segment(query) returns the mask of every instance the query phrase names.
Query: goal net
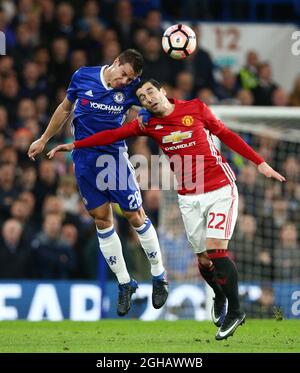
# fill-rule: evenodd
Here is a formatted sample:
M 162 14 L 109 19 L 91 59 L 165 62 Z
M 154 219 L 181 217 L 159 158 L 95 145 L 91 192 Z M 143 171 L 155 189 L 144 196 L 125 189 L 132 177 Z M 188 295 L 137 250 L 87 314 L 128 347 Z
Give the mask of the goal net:
M 230 254 L 238 266 L 240 284 L 239 288 L 242 305 L 249 317 L 258 318 L 300 317 L 300 246 L 299 242 L 300 214 L 300 109 L 296 108 L 235 107 L 215 106 L 212 110 L 228 127 L 236 132 L 251 146 L 275 169 L 286 177 L 287 181 L 282 183 L 259 174 L 255 166 L 217 141 L 217 146 L 221 146 L 221 151 L 236 173 L 239 193 L 239 214 L 234 234 L 229 245 Z M 162 200 L 159 223 L 160 240 L 165 257 L 165 263 L 168 270 L 170 282 L 177 281 L 191 284 L 202 289 L 206 289 L 197 269 L 197 263 L 188 244 L 177 204 L 177 192 L 162 191 Z M 210 309 L 211 293 L 203 300 L 200 295 L 198 304 L 186 290 L 186 294 L 171 298 L 168 304 L 167 317 L 181 318 L 190 316 L 191 314 L 203 316 L 199 309 Z

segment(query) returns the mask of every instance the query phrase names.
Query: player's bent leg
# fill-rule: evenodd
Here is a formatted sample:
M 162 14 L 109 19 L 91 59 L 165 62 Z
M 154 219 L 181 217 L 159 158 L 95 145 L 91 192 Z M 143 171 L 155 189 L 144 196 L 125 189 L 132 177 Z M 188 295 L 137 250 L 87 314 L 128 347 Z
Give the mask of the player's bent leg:
M 94 209 L 89 211 L 90 214 L 95 220 L 100 249 L 108 265 L 117 278 L 119 283 L 119 292 L 117 310 L 118 316 L 123 316 L 127 314 L 131 306 L 131 297 L 138 287 L 136 280 L 131 279 L 126 267 L 126 264 L 123 256 L 121 243 L 118 235 L 115 231 L 113 224 L 113 217 L 111 205 L 106 203 Z
M 215 267 L 219 283 L 228 301 L 228 308 L 226 316 L 216 335 L 217 340 L 225 339 L 232 335 L 238 326 L 243 324 L 245 320 L 245 314 L 240 309 L 238 290 L 238 273 L 235 265 L 232 260 L 228 256 L 228 240 L 217 239 L 213 238 L 207 238 L 206 243 L 208 252 L 208 256 L 212 261 Z
M 124 210 L 124 214 L 137 233 L 139 239 L 151 266 L 151 273 L 153 277 L 153 286 L 152 301 L 153 307 L 157 309 L 162 307 L 166 302 L 168 295 L 168 283 L 166 279 L 166 272 L 163 264 L 160 246 L 156 232 L 150 220 L 146 215 L 142 207 L 135 211 L 129 212 Z
M 216 272 L 213 263 L 209 258 L 206 251 L 201 253 L 197 253 L 198 265 L 199 270 L 202 276 L 208 284 L 213 290 L 215 295 L 213 299 L 213 305 L 211 311 L 211 315 L 213 323 L 218 327 L 220 327 L 225 318 L 226 314 L 226 298 L 221 287 L 218 282 Z

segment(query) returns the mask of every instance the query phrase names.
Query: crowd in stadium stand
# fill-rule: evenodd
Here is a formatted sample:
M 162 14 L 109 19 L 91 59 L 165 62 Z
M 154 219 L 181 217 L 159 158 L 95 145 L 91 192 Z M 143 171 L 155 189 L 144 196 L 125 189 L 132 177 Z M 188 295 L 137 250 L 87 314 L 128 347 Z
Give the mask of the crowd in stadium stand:
M 145 59 L 144 78 L 151 77 L 163 82 L 169 96 L 184 99 L 198 97 L 208 104 L 300 106 L 300 77 L 295 77 L 293 92 L 286 92 L 272 79 L 272 65 L 270 61 L 261 61 L 254 49 L 245 56 L 245 65 L 237 75 L 227 67 L 217 72 L 209 52 L 200 47 L 195 54 L 184 61 L 171 60 L 161 49 L 162 21 L 160 11 L 150 9 L 139 18 L 134 16 L 132 4 L 126 0 L 102 2 L 103 7 L 95 0 L 69 2 L 46 0 L 19 0 L 16 7 L 4 0 L 0 12 L 0 29 L 5 31 L 7 42 L 7 55 L 0 57 L 0 278 L 67 279 L 83 278 L 94 279 L 97 275 L 98 244 L 93 221 L 86 211 L 78 193 L 69 154 L 59 153 L 52 162 L 41 156 L 35 163 L 27 159 L 27 148 L 44 130 L 54 109 L 63 99 L 72 74 L 83 65 L 111 64 L 120 52 L 130 46 L 142 51 Z M 300 280 L 300 252 L 298 235 L 300 219 L 300 161 L 281 144 L 258 137 L 248 141 L 273 165 L 288 178 L 288 182 L 283 185 L 262 181 L 253 166 L 232 160 L 238 175 L 238 185 L 241 197 L 239 218 L 232 244 L 232 252 L 238 263 L 242 280 Z M 170 264 L 177 261 L 178 250 L 186 250 L 185 261 L 177 272 L 169 271 L 170 279 L 183 280 L 197 276 L 192 255 L 188 250 L 184 232 L 172 224 L 166 234 L 160 229 L 161 243 Z M 115 227 L 119 231 L 128 265 L 137 280 L 147 280 L 147 266 L 137 240 L 121 213 L 116 209 Z M 144 208 L 157 227 L 161 192 L 151 189 L 143 192 Z M 130 154 L 143 154 L 147 157 L 159 153 L 158 147 L 149 139 L 139 138 L 128 140 Z M 49 146 L 70 140 L 72 136 L 68 125 Z M 201 41 L 200 30 L 195 27 Z M 109 10 L 115 3 L 115 11 Z M 285 159 L 277 159 L 280 153 Z

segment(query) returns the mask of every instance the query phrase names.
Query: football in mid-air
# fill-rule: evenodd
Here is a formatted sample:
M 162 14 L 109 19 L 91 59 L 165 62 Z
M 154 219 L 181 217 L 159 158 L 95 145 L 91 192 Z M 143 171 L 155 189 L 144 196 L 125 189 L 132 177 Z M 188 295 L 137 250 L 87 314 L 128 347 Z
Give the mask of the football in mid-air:
M 196 37 L 195 33 L 189 26 L 182 24 L 177 24 L 171 26 L 165 30 L 162 39 L 162 44 L 163 50 L 173 58 L 176 59 L 182 59 L 187 57 L 195 51 L 196 47 Z

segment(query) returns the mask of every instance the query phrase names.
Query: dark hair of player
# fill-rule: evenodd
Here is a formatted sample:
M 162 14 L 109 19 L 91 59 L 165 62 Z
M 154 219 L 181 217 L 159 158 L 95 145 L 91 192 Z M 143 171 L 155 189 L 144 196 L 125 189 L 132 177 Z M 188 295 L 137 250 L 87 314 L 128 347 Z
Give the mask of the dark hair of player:
M 134 49 L 127 49 L 118 56 L 121 65 L 128 63 L 131 65 L 135 73 L 140 75 L 142 72 L 143 65 L 144 61 L 142 54 Z
M 146 79 L 142 80 L 135 86 L 134 91 L 136 95 L 137 90 L 141 88 L 143 85 L 149 82 L 150 83 L 159 90 L 162 88 L 161 82 L 160 84 L 157 80 L 150 78 L 151 79 Z

